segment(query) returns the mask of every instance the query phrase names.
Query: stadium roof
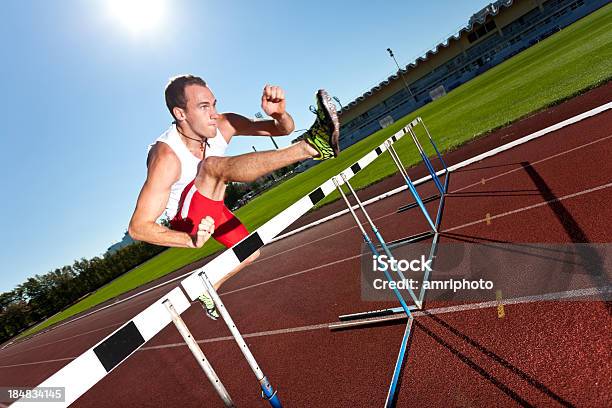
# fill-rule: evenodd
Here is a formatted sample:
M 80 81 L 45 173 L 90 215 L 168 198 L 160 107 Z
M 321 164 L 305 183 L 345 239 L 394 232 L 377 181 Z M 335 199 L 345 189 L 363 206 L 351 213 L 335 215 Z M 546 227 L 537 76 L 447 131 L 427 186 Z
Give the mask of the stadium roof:
M 483 24 L 488 16 L 496 16 L 502 8 L 510 8 L 515 0 L 499 0 L 491 3 L 473 15 L 469 20 L 467 26 L 459 30 L 457 34 L 450 37 L 445 41 L 439 44 L 432 50 L 427 51 L 424 56 L 417 58 L 414 62 L 409 64 L 395 74 L 390 76 L 383 81 L 343 107 L 341 113 L 348 111 L 356 106 L 370 96 L 386 87 L 392 82 L 400 78 L 400 74 L 407 73 L 418 66 L 419 63 L 427 61 L 432 56 L 438 53 L 441 48 L 449 48 L 451 40 L 458 41 L 461 37 L 471 32 L 476 24 Z

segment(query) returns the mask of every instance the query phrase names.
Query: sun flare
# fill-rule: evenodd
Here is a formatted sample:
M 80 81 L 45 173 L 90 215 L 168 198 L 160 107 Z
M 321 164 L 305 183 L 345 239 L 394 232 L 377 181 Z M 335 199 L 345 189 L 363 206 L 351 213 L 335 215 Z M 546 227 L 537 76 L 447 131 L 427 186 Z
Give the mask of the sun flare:
M 112 17 L 127 29 L 135 34 L 140 33 L 153 31 L 160 26 L 166 11 L 166 0 L 108 0 L 108 7 Z

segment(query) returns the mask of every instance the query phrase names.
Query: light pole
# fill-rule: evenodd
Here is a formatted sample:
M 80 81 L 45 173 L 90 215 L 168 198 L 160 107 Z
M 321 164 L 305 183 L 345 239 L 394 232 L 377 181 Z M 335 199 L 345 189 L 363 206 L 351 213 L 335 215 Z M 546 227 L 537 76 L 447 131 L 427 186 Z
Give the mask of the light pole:
M 343 108 L 342 104 L 341 103 L 339 98 L 335 96 L 333 96 L 333 98 L 340 106 L 340 110 L 344 109 Z
M 409 93 L 416 103 L 416 98 L 412 92 L 405 79 L 403 75 L 402 76 L 402 71 L 394 55 L 393 51 L 389 48 L 386 49 L 389 54 L 393 59 L 398 69 L 399 76 L 401 77 L 404 84 Z

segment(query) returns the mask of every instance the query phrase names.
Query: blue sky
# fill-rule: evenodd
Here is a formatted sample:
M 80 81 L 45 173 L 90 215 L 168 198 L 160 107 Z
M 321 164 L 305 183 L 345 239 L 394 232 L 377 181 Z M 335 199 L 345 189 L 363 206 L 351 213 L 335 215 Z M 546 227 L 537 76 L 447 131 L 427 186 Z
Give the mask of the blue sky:
M 146 147 L 172 122 L 164 104 L 163 89 L 169 77 L 182 73 L 193 73 L 204 77 L 217 97 L 220 111 L 233 111 L 251 116 L 260 110 L 261 90 L 266 83 L 278 84 L 286 90 L 288 111 L 294 116 L 297 129 L 308 128 L 314 117 L 308 110 L 316 90 L 323 87 L 346 104 L 396 71 L 385 49 L 391 47 L 402 65 L 407 64 L 464 25 L 472 14 L 489 3 L 481 0 L 415 2 L 411 1 L 366 2 L 313 0 L 300 2 L 264 1 L 154 0 L 166 5 L 156 26 L 153 14 L 147 19 L 151 26 L 136 32 L 137 18 L 129 26 L 111 10 L 112 0 L 7 0 L 2 5 L 3 22 L 0 26 L 0 88 L 2 92 L 0 140 L 3 147 L 0 208 L 4 233 L 0 248 L 0 292 L 10 290 L 29 277 L 73 263 L 75 259 L 100 255 L 112 244 L 122 238 L 146 173 Z M 268 138 L 243 137 L 234 139 L 227 153 L 233 155 L 250 151 L 253 144 L 259 151 L 274 147 Z M 279 146 L 287 146 L 293 136 L 278 139 Z

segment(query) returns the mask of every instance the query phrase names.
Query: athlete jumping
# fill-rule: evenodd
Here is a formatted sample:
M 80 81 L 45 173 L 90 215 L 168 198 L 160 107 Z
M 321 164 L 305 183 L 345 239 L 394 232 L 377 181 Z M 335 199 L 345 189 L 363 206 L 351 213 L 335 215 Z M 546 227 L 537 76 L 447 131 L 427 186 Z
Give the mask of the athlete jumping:
M 166 104 L 174 120 L 173 125 L 151 144 L 147 160 L 147 177 L 141 190 L 127 231 L 133 239 L 163 246 L 175 247 L 200 248 L 211 236 L 226 247 L 231 247 L 248 235 L 248 231 L 223 203 L 227 182 L 251 182 L 273 171 L 306 159 L 324 160 L 337 157 L 339 150 L 339 125 L 335 107 L 325 90 L 319 90 L 316 95 L 317 110 L 315 122 L 300 141 L 286 148 L 270 151 L 249 153 L 231 157 L 224 157 L 225 151 L 233 136 L 241 135 L 262 136 L 280 136 L 290 134 L 294 129 L 294 121 L 287 111 L 284 92 L 280 87 L 265 85 L 261 101 L 262 109 L 272 120 L 256 121 L 235 113 L 217 113 L 215 96 L 202 78 L 191 75 L 183 75 L 171 79 L 165 90 Z M 219 316 L 211 297 L 206 293 L 199 298 L 209 317 L 216 320 Z M 215 289 L 259 256 L 258 250 L 216 284 Z M 164 214 L 170 221 L 170 229 L 157 222 Z

